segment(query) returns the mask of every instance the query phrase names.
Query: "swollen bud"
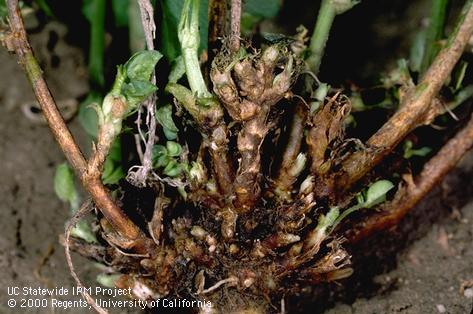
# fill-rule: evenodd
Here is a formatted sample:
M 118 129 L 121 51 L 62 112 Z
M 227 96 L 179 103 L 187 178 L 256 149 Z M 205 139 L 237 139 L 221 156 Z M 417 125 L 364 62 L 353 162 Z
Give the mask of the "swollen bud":
M 103 127 L 107 127 L 105 128 L 114 134 L 108 134 L 111 136 L 115 136 L 119 134 L 121 130 L 122 125 L 122 121 L 127 113 L 128 109 L 127 103 L 125 97 L 120 95 L 116 95 L 109 93 L 104 99 L 102 106 L 102 110 L 103 118 L 101 122 Z
M 199 183 L 203 183 L 204 182 L 206 177 L 204 168 L 203 167 L 201 163 L 197 162 L 193 162 L 192 165 L 192 166 L 189 172 L 189 175 L 192 180 L 194 180 Z
M 118 95 L 114 95 L 109 93 L 104 99 L 102 107 L 102 111 L 104 115 L 105 121 L 119 119 L 123 119 L 126 113 L 128 108 L 127 103 L 125 97 Z
M 280 52 L 277 46 L 275 45 L 273 45 L 268 47 L 263 51 L 262 61 L 263 60 L 266 64 L 271 65 L 276 63 L 276 62 L 279 57 L 279 52 Z

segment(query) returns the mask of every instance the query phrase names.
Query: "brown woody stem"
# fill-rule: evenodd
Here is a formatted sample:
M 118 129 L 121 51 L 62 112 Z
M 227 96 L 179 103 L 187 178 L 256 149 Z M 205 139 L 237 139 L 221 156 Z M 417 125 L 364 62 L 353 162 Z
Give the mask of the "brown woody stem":
M 97 206 L 119 234 L 124 237 L 130 239 L 137 239 L 141 234 L 138 228 L 121 210 L 113 201 L 110 197 L 109 193 L 100 180 L 100 174 L 89 173 L 87 163 L 80 149 L 75 141 L 59 111 L 44 79 L 41 70 L 29 44 L 18 4 L 18 0 L 7 0 L 11 37 L 8 42 L 12 47 L 17 55 L 20 63 L 24 69 L 54 137 L 59 144 L 64 154 L 78 176 L 86 189 L 91 195 Z
M 169 83 L 166 87 L 166 91 L 172 94 L 177 100 L 189 113 L 194 119 L 198 125 L 201 133 L 206 141 L 212 161 L 213 170 L 218 184 L 223 194 L 228 196 L 231 191 L 232 187 L 231 183 L 233 179 L 233 171 L 228 153 L 227 140 L 227 128 L 223 119 L 223 110 L 221 106 L 217 101 L 213 101 L 208 107 L 200 106 L 197 102 L 194 96 L 190 90 L 183 86 L 175 83 Z
M 9 21 L 11 30 L 11 39 L 9 43 L 14 51 L 17 55 L 20 63 L 24 69 L 40 105 L 41 105 L 42 111 L 55 138 L 58 142 L 66 157 L 78 175 L 82 177 L 86 171 L 87 163 L 83 155 L 66 125 L 58 109 L 46 83 L 42 75 L 42 71 L 34 56 L 31 48 L 28 42 L 17 0 L 8 0 Z
M 260 193 L 259 175 L 261 166 L 260 148 L 268 130 L 266 124 L 266 120 L 270 109 L 269 105 L 266 104 L 262 106 L 261 110 L 256 117 L 246 122 L 238 135 L 237 144 L 241 157 L 239 168 L 234 183 L 234 189 L 236 196 L 236 207 L 238 212 L 246 212 L 251 209 L 259 197 Z
M 220 189 L 223 195 L 227 196 L 232 193 L 234 175 L 234 171 L 231 166 L 231 161 L 228 152 L 227 126 L 223 123 L 221 124 L 211 131 L 209 138 L 209 143 L 208 147 L 212 163 L 214 175 Z
M 296 105 L 288 141 L 287 145 L 284 151 L 279 173 L 274 183 L 275 189 L 280 197 L 281 198 L 286 199 L 290 196 L 290 192 L 294 183 L 297 179 L 297 176 L 292 175 L 291 169 L 296 161 L 298 155 L 301 149 L 302 140 L 304 136 L 304 129 L 307 117 L 307 112 L 306 105 L 300 100 Z
M 351 242 L 357 242 L 362 239 L 377 231 L 384 230 L 396 225 L 407 213 L 435 187 L 450 170 L 452 170 L 462 157 L 473 145 L 473 114 L 467 125 L 443 146 L 439 152 L 430 160 L 425 164 L 423 169 L 416 179 L 413 186 L 407 186 L 399 191 L 398 195 L 392 203 L 388 204 L 386 210 L 371 216 L 354 229 L 351 230 L 348 236 Z
M 337 180 L 338 187 L 344 190 L 348 189 L 354 183 L 361 178 L 381 161 L 386 155 L 390 153 L 405 136 L 422 121 L 429 109 L 431 102 L 440 90 L 443 84 L 449 76 L 451 72 L 464 50 L 473 32 L 473 8 L 472 1 L 469 0 L 465 6 L 463 14 L 455 31 L 450 37 L 447 45 L 437 56 L 417 86 L 413 89 L 409 93 L 400 104 L 400 109 L 369 139 L 367 143 L 376 153 L 371 153 L 364 151 L 356 152 L 345 161 L 342 166 L 345 173 L 342 177 Z
M 231 28 L 230 47 L 233 52 L 239 51 L 240 47 L 240 41 L 241 9 L 242 1 L 240 0 L 231 0 Z

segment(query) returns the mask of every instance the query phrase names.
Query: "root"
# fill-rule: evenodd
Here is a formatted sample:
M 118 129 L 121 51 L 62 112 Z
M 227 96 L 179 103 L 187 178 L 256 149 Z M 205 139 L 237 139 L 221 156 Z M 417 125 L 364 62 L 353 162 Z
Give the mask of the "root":
M 460 132 L 447 142 L 437 154 L 425 164 L 422 171 L 413 183 L 399 190 L 395 198 L 391 203 L 387 204 L 382 212 L 372 215 L 349 231 L 347 236 L 351 242 L 357 242 L 377 231 L 385 230 L 397 224 L 418 202 L 422 200 L 425 195 L 437 185 L 440 180 L 457 164 L 462 157 L 473 145 L 473 115 L 466 126 Z
M 200 293 L 196 293 L 201 295 L 209 293 L 216 290 L 217 289 L 221 286 L 225 284 L 234 284 L 238 283 L 238 278 L 237 278 L 233 276 L 226 279 L 222 280 L 221 280 L 212 286 L 204 290 L 203 289 Z
M 59 114 L 28 43 L 16 0 L 7 0 L 12 33 L 9 42 L 27 72 L 43 111 L 55 136 L 94 202 L 103 214 L 100 223 L 102 239 L 108 242 L 107 246 L 88 245 L 70 238 L 72 227 L 92 209 L 91 202 L 86 202 L 67 224 L 64 243 L 68 266 L 77 285 L 83 287 L 73 265 L 70 250 L 75 250 L 126 274 L 116 284 L 121 287 L 133 287 L 136 297 L 141 299 L 172 296 L 209 297 L 221 307 L 215 310 L 231 308 L 225 302 L 235 296 L 238 313 L 257 313 L 266 310 L 272 302 L 279 302 L 288 291 L 298 293 L 308 285 L 338 280 L 351 275 L 350 256 L 342 246 L 344 240 L 332 232 L 341 217 L 340 211 L 347 202 L 337 195 L 351 200 L 350 187 L 369 172 L 417 125 L 429 123 L 444 109 L 439 99 L 434 99 L 456 63 L 473 31 L 473 7 L 470 3 L 458 29 L 417 86 L 411 86 L 402 98 L 399 110 L 368 142 L 365 149 L 350 153 L 344 135 L 344 121 L 351 108 L 350 102 L 339 91 L 324 99 L 317 99 L 321 104 L 317 112 L 309 112 L 306 99 L 298 96 L 286 147 L 281 158 L 261 155 L 272 144 L 278 145 L 280 131 L 277 127 L 286 108 L 276 105 L 284 98 L 289 99 L 302 62 L 287 43 L 271 44 L 258 51 L 244 48 L 240 40 L 241 0 L 231 0 L 231 39 L 213 60 L 210 75 L 214 95 L 209 92 L 197 57 L 198 45 L 192 35 L 198 32 L 198 2 L 185 1 L 188 11 L 183 10 L 179 36 L 190 89 L 177 83 L 168 83 L 165 90 L 174 96 L 176 104 L 185 109 L 202 138 L 198 152 L 193 151 L 196 146 L 165 157 L 180 155 L 180 173 L 168 176 L 152 169 L 151 153 L 156 140 L 155 98 L 151 97 L 138 112 L 139 117 L 147 109 L 146 123 L 149 131 L 146 142 L 138 121 L 137 149 L 143 164 L 129 168 L 127 180 L 138 186 L 150 185 L 157 195 L 155 203 L 144 207 L 136 225 L 117 204 L 101 181 L 103 167 L 112 142 L 122 129 L 113 128 L 114 134 L 102 119 L 96 144 L 90 159 L 86 161 Z M 353 241 L 395 224 L 444 176 L 473 144 L 473 117 L 467 127 L 450 140 L 426 165 L 414 184 L 399 190 L 398 195 L 385 211 L 373 215 L 347 236 Z M 138 0 L 148 49 L 153 49 L 155 28 L 150 0 Z M 122 123 L 126 113 L 123 99 L 111 93 L 111 117 Z M 318 69 L 323 45 L 312 45 L 318 60 L 308 60 L 313 71 Z M 322 85 L 311 71 L 308 75 L 303 93 L 310 94 L 314 81 Z M 282 160 L 275 180 L 269 179 L 273 160 Z M 91 296 L 84 291 L 84 299 L 100 313 L 108 313 L 96 304 Z M 226 11 L 222 4 L 212 1 L 211 7 L 214 12 Z M 265 140 L 273 131 L 276 135 L 271 142 Z M 205 289 L 205 279 L 215 284 Z M 221 26 L 221 21 L 214 15 L 212 20 Z M 283 298 L 280 312 L 285 312 Z M 143 152 L 140 140 L 146 143 Z
M 55 102 L 43 77 L 42 72 L 28 42 L 24 25 L 19 9 L 18 0 L 7 0 L 10 27 L 11 31 L 9 42 L 12 49 L 16 54 L 30 81 L 43 113 L 54 136 L 58 142 L 66 157 L 76 173 L 81 180 L 83 185 L 90 194 L 99 208 L 118 232 L 125 238 L 134 240 L 142 237 L 140 230 L 122 211 L 114 202 L 100 180 L 101 173 L 101 169 L 105 157 L 108 151 L 96 150 L 89 164 L 85 159 L 56 106 Z M 110 145 L 108 143 L 102 142 L 97 144 L 98 147 Z
M 91 202 L 87 200 L 75 214 L 67 224 L 65 234 L 65 253 L 67 262 L 70 272 L 72 276 L 76 282 L 77 286 L 81 288 L 81 292 L 88 304 L 92 306 L 98 313 L 103 314 L 108 314 L 109 312 L 97 304 L 92 297 L 87 291 L 83 285 L 75 270 L 70 252 L 70 235 L 73 228 L 77 223 L 83 217 L 93 209 Z
M 473 32 L 473 5 L 468 0 L 456 31 L 450 37 L 447 45 L 437 56 L 417 86 L 409 91 L 400 104 L 400 108 L 393 117 L 392 117 L 368 140 L 367 145 L 377 150 L 376 154 L 368 154 L 365 152 L 356 152 L 341 165 L 345 173 L 337 179 L 337 189 L 345 191 L 383 160 L 410 131 L 418 125 L 422 124 L 432 102 L 442 86 L 449 76 L 453 68 L 462 54 Z

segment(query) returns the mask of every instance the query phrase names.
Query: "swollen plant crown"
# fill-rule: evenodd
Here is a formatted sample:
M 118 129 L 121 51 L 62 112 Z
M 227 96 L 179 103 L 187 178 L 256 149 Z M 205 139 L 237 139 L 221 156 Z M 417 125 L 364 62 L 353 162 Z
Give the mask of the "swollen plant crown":
M 467 1 L 456 30 L 431 63 L 416 86 L 405 63 L 389 89 L 399 85 L 399 110 L 365 143 L 345 137 L 347 123 L 352 109 L 352 100 L 316 77 L 334 17 L 352 8 L 359 1 L 323 0 L 314 32 L 308 44 L 304 29 L 294 39 L 263 42 L 258 48 L 240 41 L 241 0 L 231 0 L 230 35 L 205 63 L 209 68 L 201 69 L 199 23 L 199 0 L 184 0 L 177 31 L 180 55 L 175 58 L 168 82 L 157 82 L 165 88 L 158 93 L 154 69 L 160 70 L 161 53 L 154 49 L 153 7 L 149 1 L 139 0 L 148 49 L 134 54 L 126 64 L 117 67 L 115 83 L 96 110 L 98 118 L 98 133 L 91 157 L 86 161 L 55 106 L 28 43 L 16 0 L 7 0 L 11 31 L 6 38 L 7 46 L 18 54 L 55 135 L 81 182 L 92 197 L 94 206 L 100 210 L 92 226 L 79 219 L 94 207 L 88 201 L 78 210 L 78 197 L 73 185 L 71 171 L 62 165 L 56 177 L 58 196 L 70 203 L 76 213 L 67 227 L 65 243 L 69 266 L 73 270 L 69 248 L 111 267 L 117 273 L 101 282 L 132 290 L 135 298 L 142 300 L 177 297 L 211 303 L 213 307 L 200 310 L 206 313 L 236 312 L 245 313 L 272 312 L 286 295 L 296 294 L 310 286 L 351 276 L 350 255 L 344 248 L 345 236 L 354 230 L 355 236 L 393 225 L 446 173 L 473 143 L 473 121 L 425 166 L 416 183 L 410 176 L 384 178 L 372 170 L 418 125 L 428 124 L 445 111 L 435 104 L 437 95 L 462 53 L 473 31 L 473 1 Z M 126 210 L 127 189 L 117 179 L 113 196 L 104 184 L 102 176 L 114 143 L 125 128 L 126 118 L 136 114 L 136 149 L 141 165 L 130 167 L 126 178 L 138 191 L 145 186 L 152 191 L 153 205 Z M 357 211 L 371 217 L 357 226 L 344 223 L 349 215 Z M 422 154 L 406 142 L 405 157 Z M 371 209 L 381 205 L 385 209 L 377 214 Z M 87 300 L 102 314 L 102 310 L 86 295 Z M 149 111 L 145 120 L 141 115 L 144 106 Z M 145 153 L 141 152 L 143 142 L 147 143 Z M 214 3 L 212 9 L 222 9 Z

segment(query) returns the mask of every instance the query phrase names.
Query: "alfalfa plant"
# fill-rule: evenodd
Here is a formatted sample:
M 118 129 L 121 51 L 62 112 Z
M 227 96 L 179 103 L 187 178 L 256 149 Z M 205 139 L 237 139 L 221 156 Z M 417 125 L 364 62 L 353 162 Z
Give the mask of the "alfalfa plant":
M 316 78 L 334 18 L 358 4 L 351 0 L 323 0 L 312 37 L 301 27 L 293 38 L 265 33 L 265 40 L 258 48 L 241 39 L 242 0 L 214 1 L 202 7 L 198 0 L 160 1 L 163 11 L 161 50 L 173 67 L 166 82 L 156 82 L 155 66 L 159 73 L 162 54 L 154 48 L 155 35 L 154 6 L 147 0 L 138 0 L 148 50 L 135 53 L 126 64 L 118 66 L 114 84 L 100 105 L 94 106 L 98 119 L 98 131 L 91 156 L 85 159 L 56 107 L 27 39 L 17 0 L 7 0 L 9 31 L 2 36 L 4 44 L 17 55 L 26 72 L 52 131 L 76 175 L 91 197 L 75 214 L 67 227 L 65 241 L 66 253 L 72 270 L 69 248 L 107 265 L 116 271 L 113 282 L 118 287 L 131 287 L 135 298 L 147 300 L 161 297 L 211 301 L 212 307 L 196 309 L 204 312 L 261 313 L 284 309 L 284 297 L 321 282 L 338 280 L 351 275 L 350 256 L 344 248 L 345 240 L 356 241 L 376 230 L 394 225 L 450 170 L 473 143 L 473 119 L 430 159 L 416 178 L 408 175 L 383 177 L 375 169 L 417 126 L 429 124 L 438 116 L 450 111 L 471 95 L 471 88 L 462 86 L 462 75 L 456 79 L 450 77 L 473 32 L 473 1 L 468 0 L 448 40 L 442 41 L 447 0 L 433 0 L 431 23 L 418 39 L 410 62 L 400 61 L 398 70 L 384 80 L 387 100 L 398 104 L 398 109 L 366 143 L 345 137 L 345 129 L 351 110 L 363 111 L 367 109 L 354 90 L 349 97 Z M 129 115 L 136 115 L 136 152 L 140 162 L 127 170 L 126 180 L 135 186 L 152 188 L 154 197 L 153 207 L 134 209 L 152 214 L 141 216 L 124 209 L 125 190 L 116 185 L 104 185 L 104 167 L 113 143 L 122 132 Z M 67 167 L 57 177 L 59 195 L 77 208 L 77 199 Z M 207 11 L 210 22 L 208 60 L 202 61 L 202 30 Z M 430 153 L 425 149 L 413 149 L 413 142 L 405 141 L 405 159 Z M 447 104 L 438 94 L 444 85 L 453 91 L 453 101 Z M 84 215 L 96 208 L 93 226 L 83 223 L 73 228 Z M 169 8 L 181 4 L 182 8 L 174 26 Z M 100 312 L 105 312 L 87 294 L 86 299 Z M 359 210 L 357 224 L 346 217 Z M 177 35 L 178 48 L 167 39 Z M 156 85 L 165 86 L 159 92 Z

